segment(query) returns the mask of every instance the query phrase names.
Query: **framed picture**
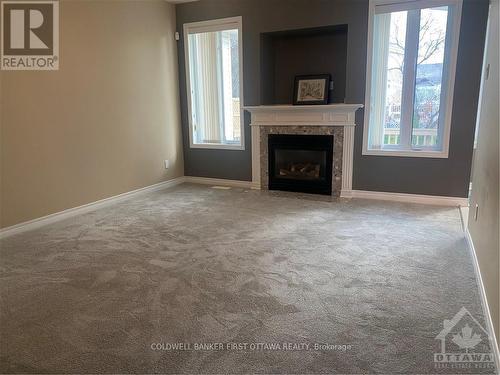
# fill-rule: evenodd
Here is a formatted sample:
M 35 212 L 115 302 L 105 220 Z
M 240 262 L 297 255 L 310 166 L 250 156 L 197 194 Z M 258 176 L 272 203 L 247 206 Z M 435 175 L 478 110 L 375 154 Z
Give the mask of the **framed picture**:
M 321 74 L 319 75 L 304 75 L 295 77 L 293 103 L 295 105 L 303 105 L 326 104 L 328 103 L 328 97 L 330 82 L 330 74 Z

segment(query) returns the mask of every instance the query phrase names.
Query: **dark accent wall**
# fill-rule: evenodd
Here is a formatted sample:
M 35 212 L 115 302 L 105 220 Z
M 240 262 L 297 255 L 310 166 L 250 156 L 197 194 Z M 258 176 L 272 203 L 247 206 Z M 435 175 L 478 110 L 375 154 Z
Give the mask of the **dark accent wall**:
M 460 36 L 453 108 L 449 158 L 445 159 L 369 156 L 362 156 L 363 110 L 358 110 L 356 117 L 353 182 L 353 189 L 365 190 L 466 197 L 468 190 L 481 70 L 488 10 L 488 0 L 464 0 Z M 364 103 L 365 95 L 366 56 L 368 17 L 368 0 L 203 0 L 176 5 L 177 27 L 182 36 L 183 23 L 236 16 L 243 16 L 243 35 L 244 105 L 261 105 L 261 33 L 310 28 L 336 25 L 348 25 L 345 95 L 346 103 Z M 185 171 L 186 175 L 251 181 L 251 157 L 250 116 L 245 112 L 245 151 L 229 150 L 193 149 L 189 148 L 184 55 L 184 45 L 182 37 L 178 44 L 179 52 L 179 66 Z

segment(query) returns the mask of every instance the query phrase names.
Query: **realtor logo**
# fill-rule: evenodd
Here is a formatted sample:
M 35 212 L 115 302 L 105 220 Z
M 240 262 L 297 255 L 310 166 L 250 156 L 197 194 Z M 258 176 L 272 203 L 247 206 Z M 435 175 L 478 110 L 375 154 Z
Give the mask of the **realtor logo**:
M 59 66 L 59 1 L 22 1 L 6 0 L 1 2 L 1 60 L 0 67 L 4 70 L 57 70 Z
M 434 362 L 436 368 L 453 368 L 457 369 L 462 368 L 470 369 L 477 368 L 493 368 L 494 357 L 491 351 L 489 336 L 488 332 L 484 328 L 472 315 L 465 307 L 462 307 L 458 313 L 450 320 L 443 320 L 443 328 L 435 339 L 440 341 L 440 352 L 434 353 Z

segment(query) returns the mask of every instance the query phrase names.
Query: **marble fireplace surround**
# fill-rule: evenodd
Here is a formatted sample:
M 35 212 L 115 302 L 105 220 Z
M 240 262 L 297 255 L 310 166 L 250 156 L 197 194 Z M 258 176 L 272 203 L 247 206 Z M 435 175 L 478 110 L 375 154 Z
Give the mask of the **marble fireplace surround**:
M 354 141 L 355 113 L 357 109 L 362 108 L 363 104 L 331 104 L 327 105 L 302 105 L 298 106 L 286 105 L 252 106 L 243 107 L 251 114 L 252 154 L 252 188 L 268 190 L 268 134 L 299 134 L 322 135 L 334 135 L 332 185 L 332 196 L 349 196 L 352 186 L 353 151 Z

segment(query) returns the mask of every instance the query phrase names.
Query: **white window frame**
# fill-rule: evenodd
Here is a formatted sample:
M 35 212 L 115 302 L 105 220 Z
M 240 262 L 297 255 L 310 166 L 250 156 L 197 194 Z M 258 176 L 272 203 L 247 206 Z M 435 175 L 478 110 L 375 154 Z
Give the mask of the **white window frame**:
M 369 7 L 368 37 L 367 50 L 366 83 L 363 140 L 362 155 L 436 158 L 448 158 L 449 154 L 449 144 L 450 140 L 454 90 L 456 70 L 463 0 L 370 0 Z M 446 91 L 446 99 L 443 103 L 445 107 L 443 125 L 442 129 L 437 129 L 442 135 L 441 149 L 437 150 L 410 148 L 390 148 L 376 149 L 369 148 L 369 130 L 370 110 L 372 58 L 373 54 L 373 25 L 376 8 L 385 12 L 393 12 L 405 10 L 424 8 L 439 7 L 440 6 L 452 6 L 454 13 L 451 21 L 450 34 L 445 37 L 451 38 L 448 69 L 449 78 L 446 85 L 441 89 Z M 400 127 L 401 135 L 404 127 Z M 411 136 L 410 134 L 410 147 L 411 147 Z
M 186 23 L 183 26 L 184 49 L 185 61 L 186 91 L 187 99 L 190 148 L 215 149 L 245 150 L 245 142 L 243 100 L 243 54 L 242 31 L 242 16 L 233 17 L 196 22 Z M 191 89 L 189 55 L 189 43 L 188 34 L 228 30 L 230 29 L 238 29 L 239 72 L 240 104 L 240 145 L 217 143 L 194 143 L 192 117 Z

